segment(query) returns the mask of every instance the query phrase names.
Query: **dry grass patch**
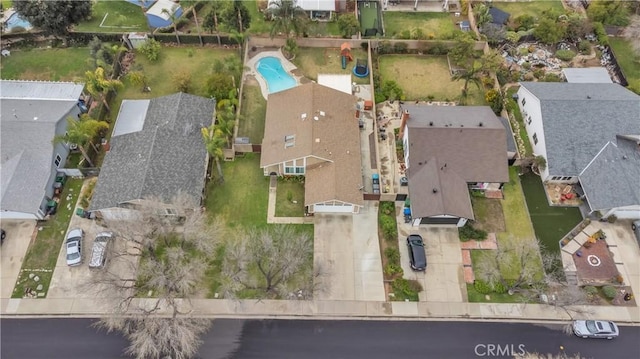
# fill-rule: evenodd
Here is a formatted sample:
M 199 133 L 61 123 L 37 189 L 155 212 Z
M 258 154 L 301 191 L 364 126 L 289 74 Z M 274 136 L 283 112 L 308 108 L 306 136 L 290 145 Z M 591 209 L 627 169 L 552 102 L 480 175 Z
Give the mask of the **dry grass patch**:
M 293 60 L 293 62 L 305 77 L 317 81 L 318 74 L 351 74 L 352 81 L 361 84 L 369 84 L 369 78 L 358 78 L 351 73 L 357 59 L 367 59 L 367 54 L 364 50 L 357 48 L 351 50 L 353 61 L 348 63 L 346 69 L 342 69 L 341 57 L 339 48 L 300 48 L 298 53 Z

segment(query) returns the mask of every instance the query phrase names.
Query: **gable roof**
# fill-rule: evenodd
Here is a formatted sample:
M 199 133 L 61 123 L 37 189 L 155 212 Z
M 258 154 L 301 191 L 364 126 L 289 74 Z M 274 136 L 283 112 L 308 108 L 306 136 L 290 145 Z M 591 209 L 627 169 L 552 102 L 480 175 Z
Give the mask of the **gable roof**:
M 308 158 L 315 158 L 318 164 L 307 165 L 305 185 L 305 205 L 332 200 L 337 200 L 359 205 L 363 204 L 361 189 L 362 183 L 360 145 L 360 131 L 355 116 L 357 97 L 314 83 L 309 83 L 291 89 L 268 95 L 264 138 L 262 144 L 260 165 L 262 168 L 297 159 Z M 285 146 L 285 136 L 293 136 L 293 146 Z
M 56 127 L 60 121 L 66 121 L 66 116 L 77 104 L 85 85 L 67 82 L 26 81 L 0 80 L 0 152 L 2 156 L 0 163 L 0 209 L 28 213 L 37 213 L 44 198 L 47 183 L 51 175 L 54 148 L 52 141 L 56 133 Z
M 132 200 L 155 197 L 166 201 L 180 192 L 191 196 L 195 199 L 200 199 L 203 191 L 206 171 L 207 152 L 201 136 L 201 128 L 210 126 L 215 112 L 215 101 L 184 93 L 176 94 L 152 99 L 148 102 L 143 127 L 139 130 L 115 135 L 111 138 L 110 151 L 106 154 L 92 200 L 91 210 L 111 208 Z M 120 111 L 116 125 L 131 120 L 122 113 L 130 113 L 126 109 Z M 123 106 L 131 105 L 136 106 L 147 100 L 126 101 Z
M 635 205 L 640 205 L 640 136 L 626 138 L 618 136 L 617 143 L 608 142 L 582 172 L 580 176 L 580 182 L 592 210 L 600 210 Z
M 603 67 L 592 67 L 588 68 L 564 68 L 562 71 L 565 77 L 569 83 L 613 83 L 607 69 Z
M 507 23 L 510 16 L 510 14 L 498 8 L 494 7 L 490 7 L 488 11 L 491 16 L 492 16 L 492 20 L 491 23 L 495 24 L 504 25 Z
M 540 102 L 545 144 L 547 153 L 547 167 L 550 175 L 577 176 L 609 141 L 615 141 L 617 135 L 640 135 L 640 96 L 617 84 L 595 83 L 562 83 L 522 82 L 520 86 L 538 98 Z
M 507 151 L 510 152 L 517 152 L 517 148 L 514 136 L 508 119 L 505 118 L 500 116 L 498 118 L 505 128 L 506 132 L 507 146 Z

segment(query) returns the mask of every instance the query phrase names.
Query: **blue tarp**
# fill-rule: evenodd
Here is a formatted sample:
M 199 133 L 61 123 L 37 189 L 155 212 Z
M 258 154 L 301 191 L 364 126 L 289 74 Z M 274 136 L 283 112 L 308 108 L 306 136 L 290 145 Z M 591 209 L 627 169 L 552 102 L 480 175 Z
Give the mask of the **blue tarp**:
M 155 2 L 157 0 L 124 0 L 132 4 L 139 6 L 143 6 L 147 9 L 151 7 Z
M 506 12 L 495 7 L 491 7 L 490 9 L 489 7 L 489 13 L 492 17 L 492 23 L 501 25 L 505 25 L 508 21 L 510 14 Z

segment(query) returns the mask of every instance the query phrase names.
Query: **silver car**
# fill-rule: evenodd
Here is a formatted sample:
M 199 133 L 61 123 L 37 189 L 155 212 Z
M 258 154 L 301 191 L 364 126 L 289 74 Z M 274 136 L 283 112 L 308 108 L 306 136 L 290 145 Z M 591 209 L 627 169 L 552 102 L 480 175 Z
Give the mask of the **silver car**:
M 89 261 L 89 268 L 95 268 L 99 269 L 104 267 L 106 263 L 108 249 L 114 235 L 110 232 L 102 232 L 97 234 L 95 239 L 93 245 L 91 253 L 91 257 Z
M 76 266 L 82 264 L 82 251 L 83 233 L 82 229 L 76 228 L 69 231 L 66 237 L 65 245 L 66 249 L 66 259 L 67 265 L 72 266 Z
M 573 331 L 575 335 L 584 338 L 601 338 L 612 339 L 619 336 L 619 331 L 618 326 L 614 323 L 610 321 L 588 320 L 576 320 L 573 324 Z

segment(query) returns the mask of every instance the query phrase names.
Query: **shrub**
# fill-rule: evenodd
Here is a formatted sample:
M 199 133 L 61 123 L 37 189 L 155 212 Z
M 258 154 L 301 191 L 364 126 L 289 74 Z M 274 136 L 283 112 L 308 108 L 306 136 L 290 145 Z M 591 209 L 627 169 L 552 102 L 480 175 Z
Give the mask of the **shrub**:
M 389 247 L 385 249 L 385 255 L 389 262 L 394 263 L 399 263 L 400 259 L 400 255 L 399 250 L 393 247 Z
M 390 263 L 385 266 L 384 270 L 384 274 L 389 277 L 393 277 L 397 274 L 403 275 L 403 270 L 399 265 Z
M 418 294 L 422 289 L 420 283 L 414 280 L 409 280 L 402 278 L 398 278 L 393 281 L 392 286 L 395 295 L 395 299 L 399 300 L 403 300 L 407 299 L 411 301 L 418 301 Z
M 395 214 L 395 203 L 393 202 L 386 201 L 384 202 L 380 202 L 380 209 L 382 212 L 383 213 L 387 215 L 394 216 Z
M 524 62 L 522 65 L 523 68 L 528 70 L 529 69 L 531 68 L 531 63 L 529 62 Z
M 561 79 L 559 75 L 552 73 L 549 73 L 545 74 L 542 80 L 544 82 L 561 82 Z
M 378 44 L 377 52 L 380 54 L 387 54 L 392 53 L 393 46 L 392 45 L 389 41 L 383 41 Z
M 598 41 L 598 45 L 605 46 L 609 44 L 608 37 L 603 24 L 600 22 L 593 22 L 593 29 Z
M 473 284 L 476 291 L 481 294 L 488 294 L 492 292 L 492 289 L 490 285 L 486 282 L 485 281 L 476 279 Z
M 610 223 L 615 223 L 617 219 L 617 216 L 613 215 L 609 215 L 611 216 L 607 217 L 607 222 Z
M 569 61 L 575 57 L 576 56 L 575 52 L 574 52 L 570 50 L 557 50 L 554 56 L 561 60 L 565 61 Z
M 496 115 L 499 115 L 503 108 L 503 101 L 502 94 L 498 91 L 494 89 L 491 89 L 485 93 L 485 99 L 487 103 L 489 103 L 490 106 L 493 111 Z
M 536 79 L 540 79 L 544 77 L 545 73 L 545 70 L 542 68 L 538 68 L 533 71 L 533 74 Z
M 158 60 L 160 52 L 161 46 L 160 42 L 159 42 L 154 39 L 148 39 L 138 50 L 147 57 L 148 61 L 154 62 Z
M 391 101 L 400 100 L 404 100 L 404 94 L 402 88 L 398 84 L 398 83 L 392 80 L 386 80 L 382 85 L 381 91 L 385 98 Z
M 493 291 L 498 294 L 502 294 L 507 293 L 508 289 L 503 283 L 499 282 L 496 282 L 493 287 Z
M 597 295 L 598 291 L 598 289 L 594 286 L 584 286 L 583 289 L 587 295 L 594 296 L 592 295 Z
M 461 241 L 466 241 L 474 239 L 477 240 L 483 240 L 487 238 L 487 232 L 483 230 L 480 230 L 473 227 L 469 221 L 464 226 L 459 228 L 459 236 Z
M 618 274 L 615 278 L 614 276 L 614 281 L 619 284 L 623 284 L 624 283 L 624 279 L 622 275 Z
M 407 43 L 401 42 L 399 42 L 394 45 L 394 51 L 397 53 L 402 54 L 407 52 L 408 48 L 408 47 Z
M 603 286 L 602 289 L 603 295 L 608 299 L 613 299 L 615 298 L 617 294 L 617 290 L 615 287 L 611 286 Z
M 589 54 L 591 49 L 591 45 L 589 41 L 587 40 L 581 40 L 578 45 L 578 50 L 583 54 Z
M 444 55 L 448 53 L 448 49 L 446 45 L 440 42 L 438 42 L 433 44 L 430 48 L 426 50 L 427 53 L 433 55 Z
M 388 216 L 381 216 L 380 223 L 384 238 L 389 241 L 397 240 L 397 231 L 395 218 Z
M 172 79 L 174 87 L 177 91 L 181 92 L 188 93 L 191 87 L 191 74 L 187 71 L 183 70 L 178 72 L 173 75 Z

